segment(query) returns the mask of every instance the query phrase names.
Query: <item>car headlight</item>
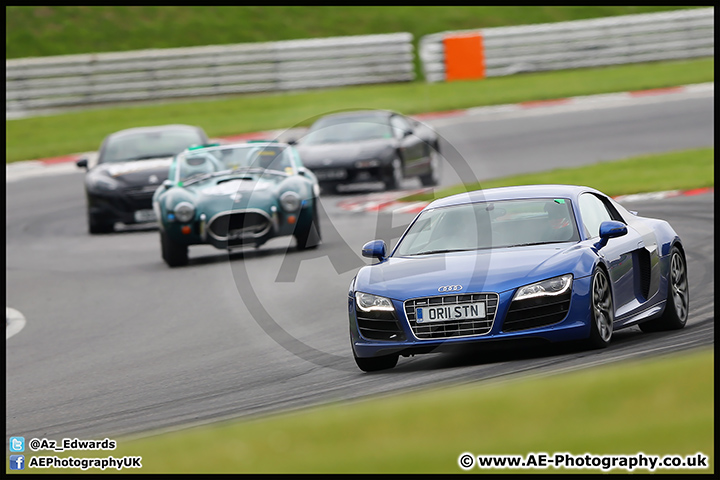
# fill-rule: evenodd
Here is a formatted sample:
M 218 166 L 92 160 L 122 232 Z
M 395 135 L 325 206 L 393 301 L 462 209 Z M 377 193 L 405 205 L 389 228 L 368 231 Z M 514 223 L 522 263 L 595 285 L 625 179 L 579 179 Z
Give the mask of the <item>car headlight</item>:
M 88 186 L 92 189 L 99 190 L 112 191 L 117 189 L 119 185 L 118 182 L 110 177 L 97 175 L 99 176 L 93 176 L 88 178 Z
M 195 208 L 191 203 L 187 202 L 181 202 L 175 206 L 174 213 L 176 220 L 183 223 L 191 221 L 193 219 L 195 212 Z
M 390 299 L 383 297 L 361 292 L 356 292 L 355 295 L 357 305 L 361 310 L 366 312 L 373 311 L 393 311 L 394 308 Z
M 572 274 L 567 274 L 524 286 L 518 289 L 518 290 L 512 300 L 520 300 L 544 296 L 551 296 L 560 295 L 568 291 L 571 287 L 573 278 Z
M 280 196 L 280 202 L 281 206 L 285 211 L 290 212 L 294 212 L 299 208 L 301 201 L 299 194 L 293 191 L 287 191 Z

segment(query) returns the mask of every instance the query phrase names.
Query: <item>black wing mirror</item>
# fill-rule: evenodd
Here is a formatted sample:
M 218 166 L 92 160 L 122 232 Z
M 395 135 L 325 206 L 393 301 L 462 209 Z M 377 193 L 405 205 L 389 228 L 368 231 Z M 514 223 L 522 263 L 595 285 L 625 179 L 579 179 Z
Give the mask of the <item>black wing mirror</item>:
M 85 168 L 87 171 L 88 167 L 88 158 L 86 157 L 82 157 L 76 161 L 76 166 L 80 168 Z

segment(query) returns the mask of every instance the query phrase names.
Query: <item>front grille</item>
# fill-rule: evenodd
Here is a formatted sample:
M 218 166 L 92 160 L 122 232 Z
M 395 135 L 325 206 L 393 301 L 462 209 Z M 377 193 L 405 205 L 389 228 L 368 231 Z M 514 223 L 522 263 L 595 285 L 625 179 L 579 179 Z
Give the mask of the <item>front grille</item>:
M 540 327 L 557 323 L 563 320 L 566 316 L 569 310 L 571 294 L 572 290 L 570 288 L 566 293 L 556 296 L 540 297 L 522 300 L 517 300 L 512 302 L 507 315 L 503 324 L 503 331 L 508 332 Z
M 152 208 L 152 198 L 157 186 L 141 186 L 139 187 L 129 187 L 123 190 L 123 192 L 126 196 L 125 201 L 128 210 L 133 211 L 133 210 L 148 209 Z
M 319 168 L 317 169 L 313 169 L 313 173 L 317 176 L 315 177 L 320 181 L 343 180 L 348 177 L 348 173 L 346 169 L 340 168 Z
M 406 301 L 404 307 L 408 321 L 415 336 L 419 339 L 430 339 L 460 337 L 482 335 L 489 333 L 492 328 L 498 304 L 498 295 L 494 293 L 475 293 L 471 294 L 449 295 L 419 298 Z M 486 318 L 416 324 L 416 307 L 459 305 L 485 301 Z
M 390 312 L 386 311 L 376 311 L 366 312 L 356 309 L 356 316 L 359 330 L 361 335 L 366 338 L 373 340 L 402 341 L 406 339 L 405 335 L 399 324 L 394 310 Z
M 126 193 L 130 195 L 136 195 L 145 196 L 149 195 L 151 197 L 157 189 L 159 185 L 153 184 L 149 185 L 141 185 L 125 187 L 123 190 Z
M 271 226 L 271 221 L 268 215 L 260 211 L 240 211 L 219 215 L 211 219 L 207 227 L 209 234 L 218 240 L 240 240 L 248 238 L 258 238 L 268 232 Z

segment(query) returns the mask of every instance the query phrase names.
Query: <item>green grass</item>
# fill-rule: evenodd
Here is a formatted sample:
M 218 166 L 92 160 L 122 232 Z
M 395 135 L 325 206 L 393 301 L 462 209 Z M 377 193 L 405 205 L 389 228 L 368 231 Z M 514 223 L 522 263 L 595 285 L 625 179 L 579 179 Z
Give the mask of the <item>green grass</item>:
M 63 114 L 6 121 L 6 162 L 13 162 L 97 150 L 102 139 L 108 134 L 124 128 L 171 123 L 185 123 L 202 126 L 211 137 L 226 136 L 249 132 L 307 126 L 317 116 L 344 109 L 367 108 L 390 109 L 410 115 L 419 113 L 574 96 L 664 87 L 714 81 L 714 58 L 527 74 L 490 78 L 484 80 L 429 84 L 422 82 L 364 86 L 295 93 L 232 96 L 227 98 L 89 110 Z
M 634 157 L 629 159 L 600 163 L 588 166 L 558 169 L 544 172 L 504 177 L 465 185 L 461 184 L 428 193 L 411 195 L 400 199 L 400 201 L 429 201 L 455 194 L 482 189 L 518 185 L 545 184 L 571 184 L 589 186 L 612 196 L 670 190 L 684 190 L 714 186 L 714 147 L 705 148 Z
M 416 43 L 424 35 L 450 30 L 472 29 L 512 25 L 554 22 L 699 7 L 659 6 L 530 6 L 520 7 L 476 6 L 430 7 L 408 6 L 332 6 L 328 7 L 308 6 L 193 6 L 6 6 L 6 59 L 40 56 L 134 50 L 152 48 L 165 48 L 287 40 L 339 36 L 405 32 L 413 33 Z
M 616 363 L 567 373 L 473 383 L 457 386 L 427 389 L 352 402 L 344 402 L 267 417 L 209 425 L 140 439 L 118 439 L 118 448 L 111 454 L 117 458 L 126 455 L 142 455 L 142 473 L 462 473 L 456 461 L 464 451 L 477 455 L 526 455 L 531 452 L 609 455 L 692 455 L 700 452 L 710 457 L 708 470 L 660 470 L 677 473 L 714 473 L 714 350 L 704 349 L 664 357 Z M 72 456 L 98 457 L 97 452 L 73 452 Z M 570 470 L 577 473 L 602 473 L 598 470 Z M 554 473 L 553 468 L 534 473 Z M 506 473 L 517 473 L 521 470 L 502 470 Z

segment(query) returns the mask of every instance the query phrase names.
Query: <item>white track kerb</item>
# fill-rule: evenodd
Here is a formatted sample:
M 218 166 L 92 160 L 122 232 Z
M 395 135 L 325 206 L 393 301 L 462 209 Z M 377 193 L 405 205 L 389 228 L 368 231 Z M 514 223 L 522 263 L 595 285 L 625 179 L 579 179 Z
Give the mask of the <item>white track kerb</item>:
M 6 307 L 6 340 L 13 336 L 24 328 L 26 322 L 24 316 L 18 311 L 12 308 Z

